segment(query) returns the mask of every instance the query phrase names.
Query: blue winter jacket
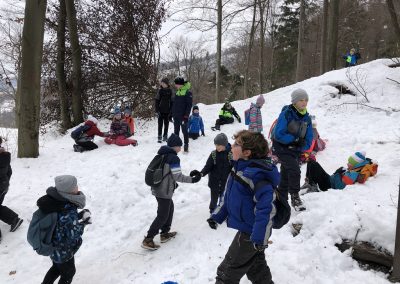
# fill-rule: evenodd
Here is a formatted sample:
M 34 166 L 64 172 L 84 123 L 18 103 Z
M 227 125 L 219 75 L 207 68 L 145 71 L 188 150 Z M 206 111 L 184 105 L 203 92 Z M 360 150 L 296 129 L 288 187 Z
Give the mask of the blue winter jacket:
M 201 130 L 201 133 L 204 133 L 204 126 L 202 118 L 199 114 L 193 114 L 189 117 L 189 121 L 188 132 L 191 133 L 196 133 L 198 134 Z
M 278 118 L 277 123 L 273 132 L 273 142 L 277 142 L 279 143 L 274 143 L 274 147 L 277 153 L 284 152 L 288 150 L 294 152 L 302 152 L 310 148 L 313 139 L 313 135 L 311 119 L 307 111 L 306 115 L 302 115 L 297 111 L 293 105 L 284 106 Z M 306 133 L 304 139 L 304 143 L 302 146 L 296 143 L 296 139 L 300 138 L 299 133 L 293 134 L 289 132 L 288 126 L 293 120 L 297 122 L 307 122 L 307 128 Z
M 255 192 L 249 187 L 236 180 L 233 174 L 230 174 L 225 189 L 224 197 L 222 202 L 214 212 L 211 217 L 219 224 L 226 220 L 229 227 L 251 235 L 251 241 L 256 244 L 263 245 L 267 245 L 272 229 L 272 219 L 275 215 L 276 210 L 273 202 L 275 198 L 274 188 L 279 184 L 280 179 L 280 175 L 275 165 L 265 160 L 239 160 L 234 163 L 234 169 L 235 173 L 244 179 L 254 184 L 256 188 Z M 267 180 L 271 184 L 266 184 L 261 187 L 257 187 L 257 182 Z

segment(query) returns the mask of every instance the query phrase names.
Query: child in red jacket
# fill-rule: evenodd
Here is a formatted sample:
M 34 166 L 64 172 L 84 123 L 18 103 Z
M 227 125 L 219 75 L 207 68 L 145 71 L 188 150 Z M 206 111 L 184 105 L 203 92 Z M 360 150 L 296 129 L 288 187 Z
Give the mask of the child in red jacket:
M 75 143 L 76 143 L 73 147 L 75 152 L 79 152 L 90 151 L 98 148 L 98 145 L 93 142 L 95 134 L 96 135 L 102 137 L 107 137 L 110 135 L 109 134 L 105 132 L 101 132 L 97 127 L 98 121 L 96 118 L 91 115 L 89 115 L 87 120 L 84 123 L 86 130 L 82 132 L 82 133 L 78 139 L 75 139 Z

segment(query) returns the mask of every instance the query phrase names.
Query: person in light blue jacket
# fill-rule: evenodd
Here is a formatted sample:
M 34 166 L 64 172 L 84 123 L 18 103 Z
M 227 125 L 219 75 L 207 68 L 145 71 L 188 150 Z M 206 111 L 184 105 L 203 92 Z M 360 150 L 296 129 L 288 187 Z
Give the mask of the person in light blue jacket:
M 271 273 L 265 259 L 265 250 L 268 246 L 268 241 L 272 231 L 273 218 L 277 212 L 274 203 L 276 197 L 274 189 L 279 183 L 280 175 L 275 165 L 267 158 L 268 148 L 268 143 L 262 134 L 243 130 L 234 135 L 235 140 L 232 149 L 234 168 L 227 180 L 223 201 L 207 221 L 212 229 L 216 229 L 217 225 L 226 221 L 228 227 L 238 230 L 224 259 L 217 269 L 216 283 L 239 283 L 241 278 L 246 274 L 249 280 L 253 283 L 273 284 Z M 254 184 L 253 190 L 248 184 Z
M 200 135 L 200 131 L 202 136 L 205 136 L 204 129 L 204 124 L 202 118 L 199 113 L 199 109 L 197 105 L 196 105 L 194 106 L 193 107 L 192 114 L 189 118 L 188 127 L 189 138 L 191 138 L 194 140 L 196 140 Z

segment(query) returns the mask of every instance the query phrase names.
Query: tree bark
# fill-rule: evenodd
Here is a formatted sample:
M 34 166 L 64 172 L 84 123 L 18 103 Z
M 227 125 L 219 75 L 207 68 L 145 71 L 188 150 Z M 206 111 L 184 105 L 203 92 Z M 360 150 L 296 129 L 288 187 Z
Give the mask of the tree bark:
M 40 114 L 40 85 L 43 48 L 44 26 L 47 1 L 43 0 L 27 0 L 25 7 L 25 14 L 23 30 L 22 47 L 22 57 L 20 85 L 18 105 L 18 158 L 35 158 L 39 156 L 39 136 Z
M 221 69 L 222 43 L 222 0 L 218 0 L 217 3 L 217 40 L 216 67 L 216 87 L 215 102 L 217 103 L 220 99 L 220 95 L 221 75 Z
M 72 54 L 72 73 L 73 83 L 72 106 L 72 111 L 75 125 L 83 122 L 83 113 L 82 90 L 82 81 L 81 60 L 82 54 L 78 36 L 77 25 L 76 12 L 73 0 L 66 0 L 66 8 L 68 23 Z
M 329 70 L 333 70 L 336 69 L 337 55 L 338 30 L 339 8 L 340 0 L 331 0 L 328 24 L 329 28 L 329 47 L 328 58 L 329 62 L 328 67 Z
M 327 41 L 327 37 L 328 31 L 327 33 L 328 17 L 329 2 L 328 0 L 324 0 L 323 6 L 322 25 L 321 47 L 320 66 L 320 74 L 322 74 L 326 72 L 326 57 Z
M 260 62 L 259 69 L 260 67 L 259 74 L 259 78 L 260 94 L 264 93 L 265 89 L 265 80 L 264 82 L 265 74 L 265 64 L 264 60 L 265 40 L 265 33 L 264 16 L 265 12 L 266 2 L 265 0 L 260 0 L 259 2 L 260 18 L 260 59 L 259 64 Z
M 251 55 L 252 47 L 253 47 L 256 22 L 256 18 L 257 2 L 259 0 L 254 0 L 253 13 L 253 15 L 251 29 L 249 37 L 249 42 L 246 59 L 246 63 L 244 81 L 244 90 L 243 97 L 244 99 L 248 98 L 249 92 L 249 72 Z
M 395 9 L 393 2 L 393 0 L 386 0 L 387 5 L 391 19 L 392 23 L 397 39 L 398 43 L 400 43 L 400 26 L 397 17 Z
M 66 11 L 65 0 L 59 0 L 60 6 L 58 22 L 57 37 L 57 53 L 56 74 L 59 92 L 60 101 L 61 125 L 63 131 L 67 130 L 72 126 L 69 111 L 69 107 L 67 98 L 66 87 L 65 61 L 65 42 L 66 20 Z
M 303 71 L 302 64 L 303 43 L 304 39 L 304 31 L 305 11 L 305 4 L 304 0 L 300 0 L 300 8 L 299 27 L 298 42 L 297 59 L 296 70 L 295 81 L 298 82 L 302 76 Z

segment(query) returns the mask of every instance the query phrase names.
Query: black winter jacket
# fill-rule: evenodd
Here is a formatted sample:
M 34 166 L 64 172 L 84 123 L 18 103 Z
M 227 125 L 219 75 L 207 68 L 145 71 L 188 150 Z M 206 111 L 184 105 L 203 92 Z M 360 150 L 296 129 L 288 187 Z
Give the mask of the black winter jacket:
M 0 194 L 8 189 L 9 185 L 9 181 L 11 177 L 12 173 L 12 169 L 10 165 L 11 158 L 11 154 L 8 152 L 0 150 L 0 160 Z
M 209 178 L 208 187 L 215 189 L 224 190 L 225 185 L 230 172 L 232 168 L 232 165 L 229 154 L 231 148 L 229 143 L 226 150 L 221 152 L 213 151 L 210 155 L 204 167 L 201 171 L 203 176 L 209 174 Z M 213 154 L 215 157 L 215 163 L 214 161 Z
M 157 93 L 155 99 L 155 111 L 160 113 L 163 114 L 170 114 L 172 109 L 173 101 L 173 94 L 171 89 L 169 88 L 160 88 Z

